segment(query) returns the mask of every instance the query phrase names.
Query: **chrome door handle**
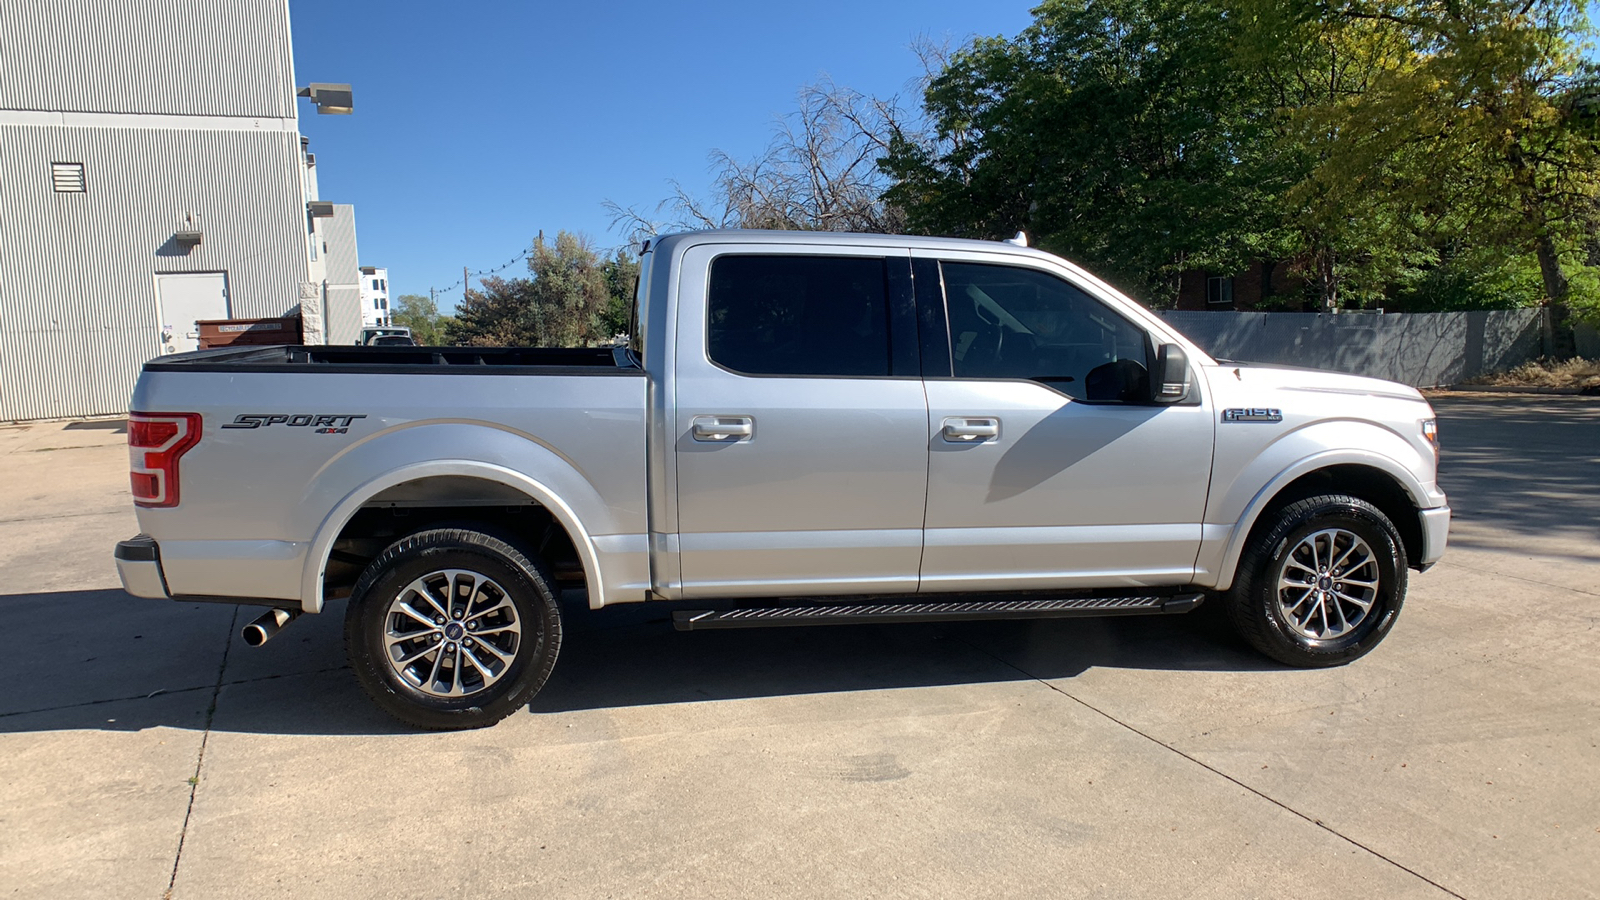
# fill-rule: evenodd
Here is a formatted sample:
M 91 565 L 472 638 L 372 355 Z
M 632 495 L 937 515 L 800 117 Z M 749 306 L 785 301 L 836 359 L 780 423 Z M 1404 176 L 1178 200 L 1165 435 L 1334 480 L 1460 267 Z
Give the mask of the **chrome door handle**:
M 692 433 L 694 440 L 704 442 L 735 442 L 750 439 L 753 435 L 753 418 L 749 416 L 696 416 L 692 421 Z
M 942 422 L 942 435 L 945 441 L 963 443 L 976 443 L 997 440 L 1000 435 L 1000 422 L 998 418 L 988 417 L 947 417 Z

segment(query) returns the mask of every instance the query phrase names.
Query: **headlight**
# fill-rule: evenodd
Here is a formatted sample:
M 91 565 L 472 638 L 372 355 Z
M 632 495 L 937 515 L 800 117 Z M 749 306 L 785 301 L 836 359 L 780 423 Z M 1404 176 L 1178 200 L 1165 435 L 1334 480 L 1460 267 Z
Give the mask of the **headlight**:
M 1440 461 L 1440 446 L 1437 419 L 1421 420 L 1420 426 L 1422 435 L 1433 448 L 1436 469 Z

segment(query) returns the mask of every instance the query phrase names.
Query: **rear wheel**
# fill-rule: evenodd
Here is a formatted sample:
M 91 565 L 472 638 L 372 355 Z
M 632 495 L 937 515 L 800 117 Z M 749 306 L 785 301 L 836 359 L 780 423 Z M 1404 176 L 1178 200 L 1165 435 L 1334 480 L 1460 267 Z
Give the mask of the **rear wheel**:
M 354 588 L 346 616 L 346 644 L 350 662 L 362 687 L 384 711 L 411 725 L 431 729 L 464 729 L 492 725 L 527 703 L 550 676 L 561 644 L 561 619 L 549 576 L 538 563 L 498 538 L 468 529 L 435 529 L 398 540 L 371 562 Z
M 1324 667 L 1347 663 L 1370 652 L 1390 631 L 1402 605 L 1406 590 L 1407 563 L 1403 544 L 1394 525 L 1380 510 L 1365 501 L 1345 495 L 1322 495 L 1297 502 L 1280 510 L 1242 553 L 1234 586 L 1225 598 L 1230 620 L 1242 637 L 1259 651 L 1281 662 L 1298 667 Z

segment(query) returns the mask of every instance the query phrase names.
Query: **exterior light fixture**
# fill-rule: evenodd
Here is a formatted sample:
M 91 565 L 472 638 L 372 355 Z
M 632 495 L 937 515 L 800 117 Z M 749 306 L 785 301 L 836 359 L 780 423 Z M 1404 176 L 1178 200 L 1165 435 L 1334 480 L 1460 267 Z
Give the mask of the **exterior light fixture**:
M 318 114 L 351 114 L 353 110 L 353 98 L 351 84 L 313 83 L 308 86 L 300 89 L 297 96 L 309 98 L 315 104 Z

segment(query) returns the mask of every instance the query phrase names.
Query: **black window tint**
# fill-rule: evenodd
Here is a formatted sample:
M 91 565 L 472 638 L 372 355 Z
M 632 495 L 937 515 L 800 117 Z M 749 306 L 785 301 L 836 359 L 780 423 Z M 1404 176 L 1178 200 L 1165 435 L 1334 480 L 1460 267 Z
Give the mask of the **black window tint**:
M 1022 378 L 1043 381 L 1077 399 L 1117 399 L 1110 396 L 1092 396 L 1112 373 L 1108 365 L 1119 367 L 1116 384 L 1129 384 L 1149 371 L 1146 333 L 1067 281 L 1041 271 L 1005 266 L 959 263 L 942 263 L 955 378 Z
M 711 266 L 708 305 L 708 352 L 712 361 L 737 373 L 764 375 L 881 376 L 890 374 L 890 344 L 885 261 L 881 258 L 731 255 L 717 258 Z

